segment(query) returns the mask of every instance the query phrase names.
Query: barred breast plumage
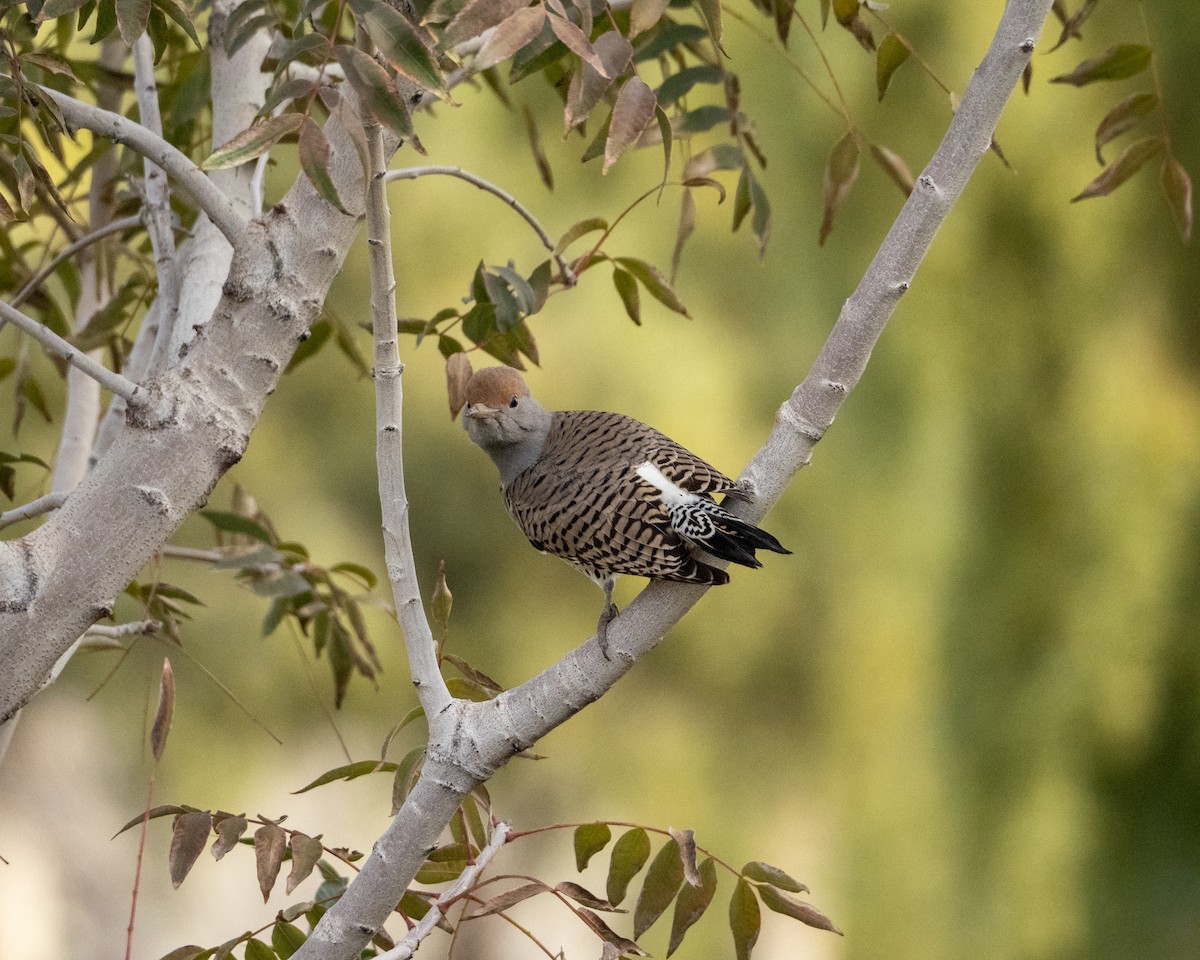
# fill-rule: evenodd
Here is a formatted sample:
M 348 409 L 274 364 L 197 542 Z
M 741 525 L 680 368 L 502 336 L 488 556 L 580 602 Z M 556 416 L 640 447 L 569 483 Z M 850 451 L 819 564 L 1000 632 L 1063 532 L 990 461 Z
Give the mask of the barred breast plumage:
M 772 535 L 730 513 L 712 499 L 714 494 L 740 495 L 737 483 L 657 430 L 625 415 L 594 411 L 548 412 L 532 398 L 522 377 L 509 367 L 493 367 L 474 372 L 466 386 L 465 427 L 472 440 L 485 450 L 499 469 L 506 507 L 535 548 L 563 558 L 603 586 L 606 603 L 598 624 L 598 637 L 605 652 L 607 624 L 617 612 L 611 601 L 614 576 L 625 574 L 697 584 L 725 584 L 729 574 L 696 555 L 696 549 L 734 563 L 758 568 L 757 548 L 789 554 Z

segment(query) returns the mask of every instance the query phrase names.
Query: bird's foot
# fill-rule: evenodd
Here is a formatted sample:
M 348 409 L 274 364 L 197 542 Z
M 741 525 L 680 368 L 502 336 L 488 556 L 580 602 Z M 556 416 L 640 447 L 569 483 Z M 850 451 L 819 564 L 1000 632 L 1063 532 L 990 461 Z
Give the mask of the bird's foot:
M 611 602 L 607 602 L 598 620 L 597 629 L 597 636 L 601 652 L 606 660 L 612 661 L 607 648 L 607 629 L 609 624 L 616 616 L 618 612 L 617 606 Z

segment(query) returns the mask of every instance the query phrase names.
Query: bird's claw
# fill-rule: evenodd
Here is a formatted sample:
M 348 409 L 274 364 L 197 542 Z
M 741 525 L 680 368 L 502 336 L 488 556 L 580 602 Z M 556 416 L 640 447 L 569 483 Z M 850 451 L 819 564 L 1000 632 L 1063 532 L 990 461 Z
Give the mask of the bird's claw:
M 610 622 L 616 617 L 618 610 L 615 604 L 610 602 L 605 605 L 598 621 L 597 628 L 597 636 L 599 645 L 601 652 L 605 659 L 611 661 L 607 647 L 607 629 Z

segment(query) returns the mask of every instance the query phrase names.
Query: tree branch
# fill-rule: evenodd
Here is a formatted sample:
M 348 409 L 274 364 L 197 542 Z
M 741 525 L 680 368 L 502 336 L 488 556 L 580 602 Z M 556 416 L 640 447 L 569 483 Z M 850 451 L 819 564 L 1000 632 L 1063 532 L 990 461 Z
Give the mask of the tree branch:
M 10 304 L 13 308 L 19 308 L 63 262 L 95 243 L 111 235 L 138 226 L 142 223 L 141 213 L 110 222 L 88 233 L 66 247 L 22 287 Z M 0 320 L 0 329 L 4 321 Z
M 429 935 L 443 915 L 446 908 L 451 905 L 472 886 L 476 878 L 504 845 L 512 825 L 502 820 L 494 826 L 491 838 L 475 859 L 443 894 L 432 905 L 420 922 L 392 949 L 380 955 L 376 960 L 409 960 L 425 937 Z
M 69 493 L 64 492 L 52 492 L 19 507 L 0 513 L 0 529 L 25 520 L 31 519 L 56 509 L 64 503 Z
M 120 374 L 108 369 L 88 355 L 81 352 L 53 331 L 0 300 L 0 318 L 11 323 L 35 339 L 47 349 L 98 382 L 112 393 L 125 399 L 128 404 L 134 407 L 144 406 L 145 397 L 144 392 L 140 387 Z
M 39 84 L 37 90 L 54 101 L 72 129 L 84 128 L 107 139 L 123 144 L 163 168 L 221 230 L 232 245 L 245 229 L 246 222 L 229 198 L 188 158 L 176 148 L 144 127 L 116 113 L 99 108 Z
M 397 618 L 403 633 L 414 687 L 427 718 L 440 714 L 452 699 L 440 671 L 434 638 L 421 600 L 409 525 L 409 504 L 405 488 L 402 436 L 403 368 L 398 348 L 394 274 L 391 241 L 391 217 L 386 194 L 386 167 L 381 126 L 375 121 L 364 123 L 369 163 L 366 212 L 370 273 L 376 407 L 376 453 L 386 565 L 393 592 Z
M 555 251 L 555 245 L 535 216 L 517 199 L 499 187 L 480 177 L 456 166 L 446 165 L 429 165 L 388 171 L 385 176 L 385 183 L 401 180 L 413 180 L 423 176 L 436 175 L 450 176 L 463 180 L 500 199 L 526 221 L 533 229 L 545 247 L 552 255 L 558 265 L 567 286 L 574 286 L 577 281 L 577 277 L 561 255 Z
M 178 312 L 180 296 L 180 273 L 171 225 L 170 194 L 165 171 L 152 159 L 143 156 L 145 195 L 144 218 L 154 254 L 158 284 L 158 326 L 148 371 L 151 377 L 166 368 Z M 134 81 L 141 125 L 158 138 L 162 138 L 162 123 L 154 74 L 153 46 L 148 34 L 143 33 L 133 46 L 135 76 Z
M 347 960 L 356 956 L 387 917 L 423 862 L 424 854 L 473 785 L 490 777 L 502 764 L 603 694 L 699 600 L 706 588 L 653 581 L 608 627 L 608 649 L 615 659 L 605 660 L 593 638 L 539 675 L 483 704 L 454 700 L 450 710 L 429 719 L 430 737 L 425 767 L 413 791 L 340 900 L 323 917 L 307 943 L 294 955 L 299 960 Z M 755 499 L 740 508 L 741 516 L 758 520 L 778 500 L 796 472 L 810 460 L 812 449 L 863 372 L 876 342 L 946 216 L 988 146 L 1000 114 L 1032 52 L 1052 0 L 1009 0 L 989 51 L 972 78 L 944 138 L 853 295 L 849 299 L 809 374 L 780 409 L 771 435 L 741 476 Z

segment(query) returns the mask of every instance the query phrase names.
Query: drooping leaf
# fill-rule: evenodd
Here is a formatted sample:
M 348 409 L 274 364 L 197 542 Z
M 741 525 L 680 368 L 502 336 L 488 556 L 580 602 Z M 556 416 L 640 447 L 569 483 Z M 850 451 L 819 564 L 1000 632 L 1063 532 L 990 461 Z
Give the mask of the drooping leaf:
M 664 79 L 656 94 L 657 102 L 661 107 L 669 107 L 690 91 L 696 84 L 720 84 L 724 82 L 725 73 L 715 66 L 705 64 L 685 68 Z
M 72 13 L 82 7 L 87 0 L 47 0 L 32 21 L 38 24 Z
M 170 732 L 175 699 L 175 686 L 173 672 L 169 659 L 164 658 L 160 679 L 159 698 L 150 738 L 152 754 L 156 763 L 160 761 Z
M 632 38 L 650 29 L 659 23 L 668 6 L 669 0 L 633 0 L 630 10 L 629 36 Z
M 690 318 L 690 314 L 669 283 L 653 265 L 639 259 L 628 257 L 617 257 L 614 262 L 633 274 L 652 296 L 673 311 Z
M 205 170 L 227 169 L 257 158 L 285 136 L 299 129 L 304 119 L 301 114 L 284 113 L 259 122 L 235 136 L 214 151 L 200 166 Z
M 157 819 L 166 816 L 180 816 L 189 812 L 196 812 L 196 808 L 182 805 L 166 804 L 153 807 L 148 813 L 140 812 L 128 821 L 113 835 L 114 839 L 122 833 L 140 824 L 145 820 Z
M 579 825 L 574 832 L 574 846 L 577 868 L 581 873 L 586 867 L 592 856 L 596 854 L 606 846 L 611 838 L 611 830 L 607 824 L 601 823 L 592 823 Z
M 258 828 L 254 834 L 254 843 L 257 879 L 265 903 L 268 899 L 277 878 L 287 846 L 287 836 L 285 831 L 276 824 L 267 824 Z
M 123 41 L 131 48 L 146 30 L 151 10 L 151 0 L 116 0 L 116 12 L 118 28 Z
M 682 45 L 700 42 L 707 37 L 707 30 L 695 24 L 683 23 L 670 23 L 654 33 L 649 39 L 635 49 L 633 62 L 641 63 L 653 59 Z
M 1164 141 L 1159 137 L 1147 137 L 1134 142 L 1127 146 L 1114 162 L 1084 188 L 1079 194 L 1072 198 L 1072 202 L 1093 197 L 1108 195 L 1124 183 L 1164 149 Z
M 691 189 L 685 189 L 682 193 L 680 214 L 675 243 L 672 255 L 670 283 L 674 284 L 678 274 L 684 248 L 696 225 L 696 203 Z
M 171 880 L 173 887 L 178 888 L 204 849 L 212 824 L 212 815 L 207 811 L 194 811 L 183 814 L 177 818 L 174 824 L 168 859 Z
M 544 9 L 539 5 L 520 8 L 499 24 L 487 39 L 477 55 L 474 64 L 476 70 L 485 71 L 508 59 L 536 38 L 545 26 L 546 16 Z
M 562 16 L 548 14 L 547 21 L 555 35 L 565 46 L 604 76 L 609 76 L 607 68 L 593 47 L 586 33 L 574 23 Z
M 678 845 L 686 882 L 691 886 L 698 887 L 701 881 L 696 862 L 696 846 L 693 829 L 679 829 L 671 827 L 668 832 Z
M 576 240 L 589 233 L 608 229 L 608 222 L 602 218 L 589 218 L 572 225 L 560 238 L 555 245 L 554 254 L 560 255 Z
M 342 213 L 350 216 L 341 200 L 329 169 L 330 147 L 322 129 L 309 118 L 304 118 L 300 130 L 298 150 L 301 167 L 309 181 L 321 197 Z M 327 329 L 332 334 L 332 326 Z
M 650 840 L 645 830 L 639 827 L 630 829 L 619 838 L 613 847 L 607 880 L 606 891 L 610 903 L 619 904 L 625 897 L 630 881 L 637 875 L 648 860 L 651 848 Z
M 201 44 L 190 12 L 177 0 L 153 0 L 154 6 L 161 10 L 181 27 L 196 46 L 200 48 Z
M 245 816 L 231 816 L 222 818 L 216 822 L 215 827 L 217 838 L 213 843 L 210 851 L 215 859 L 219 861 L 227 853 L 234 848 L 248 827 L 248 822 Z
M 789 892 L 808 892 L 808 888 L 779 868 L 761 861 L 750 861 L 742 868 L 741 875 L 747 879 L 762 883 L 767 883 Z
M 634 912 L 634 936 L 637 940 L 651 927 L 675 898 L 684 882 L 684 870 L 678 844 L 672 838 L 662 846 L 649 867 Z
M 739 877 L 730 901 L 729 914 L 729 923 L 734 942 L 737 960 L 749 960 L 761 928 L 761 913 L 754 890 L 748 882 Z
M 888 176 L 907 196 L 911 194 L 915 183 L 914 178 L 907 164 L 899 155 L 887 148 L 876 144 L 871 144 L 870 149 L 872 157 Z
M 889 32 L 879 44 L 876 56 L 876 78 L 878 98 L 881 102 L 895 72 L 909 57 L 911 52 L 906 44 L 893 32 Z
M 1051 78 L 1050 83 L 1065 83 L 1080 87 L 1094 82 L 1125 79 L 1136 75 L 1146 70 L 1150 64 L 1153 51 L 1147 46 L 1135 44 L 1122 44 L 1111 48 L 1099 57 L 1083 61 L 1071 72 Z
M 533 157 L 541 179 L 548 190 L 554 190 L 554 178 L 552 168 L 541 143 L 541 130 L 527 103 L 522 109 L 527 139 Z
M 347 79 L 364 105 L 377 120 L 402 139 L 410 140 L 414 134 L 407 104 L 401 98 L 388 72 L 365 52 L 347 44 L 339 44 L 336 49 L 336 53 Z
M 823 218 L 819 234 L 819 244 L 823 245 L 832 229 L 834 216 L 849 194 L 858 176 L 860 168 L 860 151 L 855 134 L 851 130 L 832 148 L 824 173 L 824 205 Z
M 444 31 L 439 45 L 441 50 L 449 50 L 461 43 L 479 36 L 491 27 L 497 26 L 528 5 L 528 0 L 469 0 L 449 23 Z
M 1095 132 L 1095 143 L 1097 162 L 1103 165 L 1102 147 L 1135 126 L 1142 120 L 1153 113 L 1159 102 L 1156 95 L 1148 93 L 1139 93 L 1131 96 L 1123 100 L 1109 111 L 1101 121 Z
M 625 151 L 636 142 L 655 115 L 656 101 L 654 93 L 640 77 L 633 76 L 621 88 L 612 112 L 608 135 L 605 143 L 603 173 L 607 172 Z
M 1176 158 L 1169 151 L 1164 158 L 1160 173 L 1160 179 L 1163 191 L 1179 233 L 1186 244 L 1190 241 L 1193 222 L 1193 190 L 1191 178 Z
M 603 75 L 587 62 L 583 62 L 580 68 L 572 75 L 564 113 L 564 132 L 568 132 L 576 126 L 584 122 L 591 111 L 611 85 L 615 77 L 620 75 L 628 65 L 632 56 L 632 47 L 628 40 L 616 30 L 610 30 L 599 36 L 594 43 L 595 52 L 605 64 L 607 76 Z
M 424 756 L 424 750 L 420 747 L 415 747 L 407 753 L 398 764 L 393 782 L 392 803 L 392 815 L 394 816 L 400 809 L 418 775 Z
M 710 34 L 716 44 L 720 46 L 722 35 L 721 7 L 720 0 L 695 0 Z
M 478 905 L 465 919 L 474 919 L 502 912 L 523 901 L 551 889 L 548 885 L 540 882 L 531 882 L 495 896 Z
M 603 919 L 589 909 L 582 907 L 571 907 L 575 913 L 605 944 L 605 948 L 602 952 L 602 957 L 644 957 L 648 955 L 638 944 L 624 937 L 612 930 Z
M 417 28 L 391 6 L 378 0 L 350 0 L 352 9 L 360 18 L 379 52 L 395 70 L 420 87 L 447 98 L 448 91 L 440 69 L 430 47 L 432 40 L 424 31 Z
M 390 761 L 362 760 L 339 766 L 327 771 L 305 786 L 292 793 L 300 794 L 326 784 L 340 780 L 348 781 L 363 776 L 378 772 L 392 773 L 397 769 L 396 764 Z
M 555 885 L 554 890 L 589 908 L 609 912 L 621 912 L 610 902 L 598 897 L 590 891 L 578 884 L 571 881 L 564 881 Z
M 830 919 L 815 908 L 788 895 L 770 885 L 757 887 L 757 892 L 766 906 L 773 911 L 796 919 L 809 926 L 843 935 Z
M 688 929 L 701 917 L 712 901 L 717 885 L 716 863 L 711 857 L 705 859 L 698 867 L 698 884 L 694 885 L 688 884 L 682 887 L 676 901 L 667 953 L 668 958 L 680 946 Z
M 641 326 L 640 299 L 637 283 L 632 274 L 618 266 L 614 266 L 613 279 L 614 285 L 621 299 L 626 312 L 630 319 L 637 325 Z
M 276 921 L 272 929 L 271 936 L 272 945 L 281 960 L 287 960 L 302 947 L 307 938 L 300 928 L 283 919 Z
M 245 942 L 244 960 L 277 960 L 275 952 L 264 942 L 253 937 Z
M 292 856 L 292 866 L 286 882 L 285 892 L 290 895 L 299 884 L 303 882 L 311 873 L 323 853 L 323 847 L 319 838 L 313 838 L 299 832 L 294 832 L 289 839 L 289 846 Z

